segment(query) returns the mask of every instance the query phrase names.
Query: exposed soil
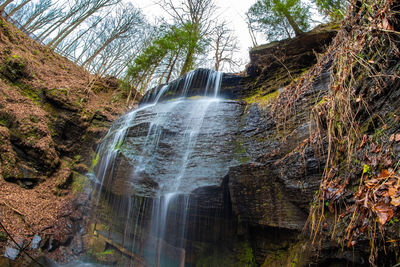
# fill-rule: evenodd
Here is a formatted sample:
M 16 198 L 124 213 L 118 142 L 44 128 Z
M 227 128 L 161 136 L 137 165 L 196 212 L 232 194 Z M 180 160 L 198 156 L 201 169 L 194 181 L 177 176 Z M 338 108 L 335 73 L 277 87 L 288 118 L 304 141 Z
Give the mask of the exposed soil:
M 0 220 L 8 232 L 18 241 L 23 241 L 24 246 L 29 245 L 34 235 L 38 235 L 43 239 L 40 244 L 41 250 L 32 250 L 28 252 L 36 257 L 42 251 L 47 252 L 54 260 L 61 261 L 68 257 L 65 252 L 59 253 L 55 249 L 61 246 L 70 244 L 84 217 L 79 200 L 84 184 L 82 176 L 90 167 L 95 145 L 108 129 L 110 123 L 127 110 L 125 92 L 119 89 L 119 81 L 111 77 L 96 77 L 64 57 L 54 53 L 46 47 L 29 38 L 6 21 L 0 18 Z M 0 228 L 0 254 L 3 254 L 5 247 L 12 244 L 6 233 Z

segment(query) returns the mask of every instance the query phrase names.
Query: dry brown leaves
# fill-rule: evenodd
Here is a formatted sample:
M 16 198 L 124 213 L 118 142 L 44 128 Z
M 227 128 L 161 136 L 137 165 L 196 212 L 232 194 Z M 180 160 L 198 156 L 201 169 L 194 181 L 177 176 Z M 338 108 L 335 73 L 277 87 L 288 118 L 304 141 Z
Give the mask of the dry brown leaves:
M 58 230 L 53 227 L 66 211 L 69 206 L 73 196 L 69 194 L 63 197 L 56 196 L 52 193 L 55 186 L 56 179 L 49 178 L 44 183 L 40 184 L 34 189 L 24 189 L 16 184 L 10 183 L 0 180 L 0 207 L 1 221 L 12 236 L 23 236 L 26 238 L 32 237 L 35 233 L 43 236 L 43 234 L 55 234 Z
M 358 152 L 363 152 L 363 162 L 365 162 L 361 169 L 362 173 L 359 186 L 355 192 L 350 192 L 347 186 L 350 180 L 339 177 L 337 167 L 331 168 L 327 175 L 326 179 L 321 183 L 321 190 L 326 203 L 329 203 L 328 207 L 330 212 L 334 213 L 334 207 L 333 203 L 337 203 L 346 192 L 353 194 L 353 203 L 347 207 L 345 211 L 338 217 L 342 219 L 348 218 L 349 222 L 346 231 L 347 247 L 355 246 L 358 236 L 371 230 L 375 220 L 383 227 L 394 218 L 400 204 L 400 170 L 395 170 L 395 165 L 392 158 L 390 147 L 396 142 L 400 142 L 400 134 L 393 134 L 388 139 L 389 142 L 378 144 L 375 142 L 373 137 L 364 135 L 358 147 Z
M 353 205 L 361 206 L 361 204 L 363 208 L 371 210 L 377 217 L 380 224 L 383 225 L 392 219 L 395 213 L 396 207 L 400 205 L 400 178 L 398 174 L 396 175 L 393 169 L 382 169 L 378 176 L 369 178 L 365 180 L 363 185 L 359 187 L 358 191 L 355 194 L 356 203 Z
M 77 115 L 86 116 L 89 121 L 91 115 L 98 111 L 109 120 L 113 120 L 125 110 L 125 104 L 123 100 L 115 97 L 115 91 L 103 91 L 96 94 L 92 92 L 88 94 L 85 89 L 92 78 L 92 75 L 72 62 L 54 53 L 47 48 L 32 40 L 20 32 L 7 22 L 3 20 L 5 28 L 10 31 L 12 38 L 0 33 L 0 59 L 0 63 L 8 57 L 15 55 L 26 60 L 33 77 L 19 81 L 30 91 L 35 92 L 54 90 L 61 91 L 68 90 L 68 98 L 71 103 L 79 102 L 81 109 Z M 54 195 L 53 191 L 58 180 L 53 177 L 47 177 L 44 182 L 30 190 L 24 189 L 15 184 L 9 183 L 0 178 L 0 220 L 13 236 L 22 237 L 28 240 L 35 234 L 44 235 L 63 236 L 68 227 L 63 225 L 65 220 L 65 215 L 71 211 L 71 202 L 73 197 L 71 193 L 61 197 Z M 16 133 L 21 135 L 20 141 L 38 151 L 50 162 L 57 162 L 59 155 L 51 135 L 51 130 L 48 125 L 51 115 L 57 116 L 56 111 L 47 112 L 42 104 L 36 102 L 20 88 L 4 80 L 0 80 L 0 111 L 7 115 Z M 0 146 L 0 151 L 3 157 L 7 152 L 11 159 L 16 159 L 9 141 L 10 137 L 8 127 L 0 127 L 0 135 L 6 145 Z M 5 168 L 3 163 L 1 169 Z

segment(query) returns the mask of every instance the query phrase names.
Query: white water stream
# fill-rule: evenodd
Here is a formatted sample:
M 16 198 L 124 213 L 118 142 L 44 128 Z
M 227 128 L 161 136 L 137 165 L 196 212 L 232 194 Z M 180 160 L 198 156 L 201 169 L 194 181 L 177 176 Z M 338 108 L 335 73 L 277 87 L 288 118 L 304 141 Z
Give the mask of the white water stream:
M 165 132 L 165 124 L 177 124 L 181 130 L 180 139 L 174 141 L 179 145 L 171 150 L 178 156 L 170 164 L 176 171 L 170 174 L 169 179 L 159 180 L 153 174 L 153 178 L 159 186 L 155 189 L 155 194 L 150 198 L 130 197 L 124 205 L 126 215 L 123 224 L 122 240 L 127 248 L 136 254 L 142 254 L 147 264 L 151 266 L 177 266 L 176 259 L 181 258 L 180 253 L 184 253 L 187 210 L 191 191 L 196 189 L 197 181 L 191 181 L 187 175 L 188 167 L 191 163 L 191 158 L 196 149 L 196 141 L 203 125 L 204 119 L 209 109 L 219 103 L 218 94 L 221 84 L 222 72 L 209 71 L 206 83 L 203 89 L 203 97 L 196 99 L 186 99 L 187 94 L 191 88 L 195 74 L 194 70 L 185 76 L 181 97 L 177 99 L 163 102 L 159 100 L 170 90 L 169 85 L 162 86 L 154 97 L 149 96 L 151 103 L 129 112 L 113 125 L 99 147 L 95 162 L 96 166 L 92 177 L 98 183 L 95 198 L 98 205 L 104 188 L 108 188 L 111 182 L 120 148 L 124 141 L 128 131 L 134 124 L 137 114 L 149 111 L 157 105 L 157 112 L 150 122 L 142 147 L 135 157 L 134 168 L 129 176 L 133 184 L 144 173 L 150 173 L 150 170 L 157 169 L 156 158 L 158 154 L 160 139 Z M 175 112 L 183 105 L 190 107 L 185 109 L 186 113 L 178 116 Z M 145 213 L 151 214 L 145 223 Z M 171 260 L 171 254 L 178 254 L 173 257 L 175 261 Z M 147 230 L 143 227 L 147 224 Z

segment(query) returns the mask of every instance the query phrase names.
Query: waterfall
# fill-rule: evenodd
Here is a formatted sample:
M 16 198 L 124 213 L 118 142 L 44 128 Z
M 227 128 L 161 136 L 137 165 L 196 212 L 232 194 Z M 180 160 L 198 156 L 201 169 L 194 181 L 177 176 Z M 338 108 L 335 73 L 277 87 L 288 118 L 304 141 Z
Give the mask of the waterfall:
M 169 84 L 161 86 L 147 93 L 138 109 L 130 111 L 114 123 L 99 146 L 93 165 L 91 176 L 96 186 L 94 197 L 94 220 L 97 233 L 110 240 L 133 255 L 123 266 L 134 266 L 138 264 L 149 266 L 182 266 L 188 262 L 187 241 L 189 235 L 201 239 L 218 239 L 218 233 L 213 233 L 212 229 L 217 223 L 207 217 L 206 221 L 201 223 L 205 228 L 209 227 L 208 232 L 202 232 L 195 227 L 203 217 L 198 217 L 198 207 L 202 208 L 202 197 L 207 196 L 205 189 L 210 188 L 216 192 L 215 199 L 223 199 L 222 190 L 212 188 L 219 188 L 232 160 L 233 141 L 227 136 L 236 131 L 237 124 L 234 118 L 236 110 L 236 102 L 218 98 L 223 73 L 208 70 L 191 71 L 183 77 Z M 223 200 L 219 200 L 209 206 L 213 212 L 221 212 Z

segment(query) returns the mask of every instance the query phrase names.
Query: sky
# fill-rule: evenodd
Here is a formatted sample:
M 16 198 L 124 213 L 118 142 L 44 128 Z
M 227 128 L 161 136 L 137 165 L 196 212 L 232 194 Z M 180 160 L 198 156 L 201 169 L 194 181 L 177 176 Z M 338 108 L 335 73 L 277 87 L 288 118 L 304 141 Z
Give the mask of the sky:
M 228 22 L 230 27 L 234 30 L 238 39 L 240 47 L 239 57 L 242 62 L 241 70 L 243 69 L 245 64 L 249 61 L 248 50 L 252 47 L 252 43 L 245 20 L 245 14 L 252 4 L 253 5 L 257 0 L 214 0 L 215 4 L 220 8 L 215 12 L 218 12 L 219 16 Z M 141 8 L 145 15 L 151 20 L 152 17 L 163 16 L 163 11 L 151 0 L 130 0 L 136 7 Z M 257 39 L 260 44 L 264 43 L 262 35 L 258 35 Z

